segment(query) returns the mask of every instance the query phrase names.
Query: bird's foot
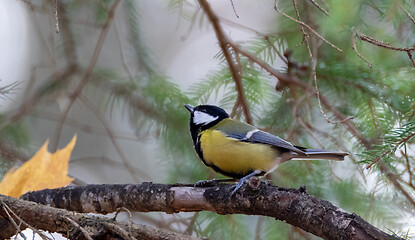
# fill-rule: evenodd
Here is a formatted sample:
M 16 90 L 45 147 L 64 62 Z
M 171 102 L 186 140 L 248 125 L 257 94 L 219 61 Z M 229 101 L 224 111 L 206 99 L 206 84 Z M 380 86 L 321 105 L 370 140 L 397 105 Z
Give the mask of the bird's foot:
M 231 194 L 232 197 L 236 192 L 238 190 L 243 186 L 246 181 L 247 180 L 252 177 L 255 176 L 260 175 L 264 172 L 260 170 L 256 170 L 251 173 L 240 179 L 238 183 L 233 186 L 234 189 L 233 190 Z

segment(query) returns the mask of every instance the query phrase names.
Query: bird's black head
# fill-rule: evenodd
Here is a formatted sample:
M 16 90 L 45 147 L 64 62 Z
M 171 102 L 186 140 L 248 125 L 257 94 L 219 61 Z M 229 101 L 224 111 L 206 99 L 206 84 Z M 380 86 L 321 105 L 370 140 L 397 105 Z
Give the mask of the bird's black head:
M 191 114 L 190 121 L 190 130 L 192 135 L 193 141 L 197 141 L 196 140 L 198 133 L 215 125 L 224 119 L 229 118 L 229 116 L 223 109 L 213 105 L 200 105 L 196 107 L 191 106 L 186 104 L 185 107 Z

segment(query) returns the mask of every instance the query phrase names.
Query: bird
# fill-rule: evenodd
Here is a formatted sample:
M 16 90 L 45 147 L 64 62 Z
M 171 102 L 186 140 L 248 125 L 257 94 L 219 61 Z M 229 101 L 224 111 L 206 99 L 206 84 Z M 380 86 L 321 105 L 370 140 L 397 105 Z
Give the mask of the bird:
M 305 160 L 314 160 L 319 159 L 343 161 L 345 156 L 349 153 L 338 151 L 330 151 L 322 149 L 310 149 L 295 145 L 277 136 L 261 130 L 249 124 L 232 119 L 224 109 L 214 105 L 199 105 L 195 107 L 185 103 L 185 107 L 190 113 L 190 131 L 195 151 L 204 164 L 220 174 L 230 177 L 235 180 L 239 180 L 232 192 L 232 196 L 242 186 L 247 179 L 254 176 L 264 176 L 275 170 L 279 165 L 292 159 Z M 208 181 L 199 181 L 196 185 L 202 186 Z

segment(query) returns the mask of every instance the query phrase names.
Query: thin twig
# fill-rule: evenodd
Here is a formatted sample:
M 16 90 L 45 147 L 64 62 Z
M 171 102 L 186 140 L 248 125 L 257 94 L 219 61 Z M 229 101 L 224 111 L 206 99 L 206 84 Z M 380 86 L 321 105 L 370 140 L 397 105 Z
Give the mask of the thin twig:
M 379 156 L 370 164 L 365 168 L 367 169 L 371 168 L 374 164 L 378 162 L 384 157 L 388 154 L 390 153 L 400 145 L 405 142 L 409 141 L 411 138 L 415 136 L 415 133 L 413 133 L 408 136 L 404 138 L 399 141 L 392 147 L 388 150 L 383 153 L 383 154 Z
M 414 67 L 415 67 L 415 62 L 412 56 L 412 55 L 411 51 L 415 51 L 415 46 L 413 47 L 407 48 L 409 47 L 399 47 L 391 46 L 389 43 L 378 40 L 361 33 L 359 34 L 358 35 L 361 40 L 362 40 L 377 46 L 391 50 L 398 51 L 403 51 L 407 53 Z
M 409 51 L 407 51 L 407 54 L 409 58 L 413 64 L 414 68 L 415 66 L 415 62 L 412 56 L 412 53 Z
M 315 94 L 315 88 L 304 82 L 299 80 L 294 76 L 289 76 L 278 71 L 262 60 L 255 56 L 249 52 L 243 49 L 237 44 L 231 41 L 230 40 L 229 44 L 234 50 L 240 53 L 246 57 L 251 61 L 257 64 L 266 71 L 273 76 L 287 85 L 291 85 L 292 84 L 300 87 L 311 93 Z M 345 124 L 354 137 L 355 136 L 361 144 L 368 147 L 370 146 L 370 142 L 366 140 L 354 124 L 350 121 L 344 121 L 343 124 Z M 320 98 L 323 105 L 328 109 L 335 115 L 337 119 L 342 120 L 348 118 L 336 108 L 331 105 L 329 100 L 324 97 L 324 96 L 320 94 Z
M 238 111 L 239 107 L 241 104 L 241 100 L 238 94 L 238 97 L 234 105 L 230 114 L 230 117 L 233 118 L 238 114 L 239 115 Z M 235 65 L 237 68 L 237 72 L 241 73 L 242 71 L 242 65 L 241 65 L 239 53 L 234 52 L 235 60 L 236 63 Z
M 368 64 L 369 68 L 372 68 L 372 64 L 364 57 L 361 55 L 357 49 L 356 45 L 356 41 L 357 35 L 355 31 L 352 35 L 352 47 L 356 54 L 364 61 Z
M 327 40 L 319 34 L 313 29 L 309 26 L 303 22 L 293 18 L 293 17 L 290 16 L 283 12 L 278 9 L 278 0 L 276 0 L 275 3 L 274 8 L 277 12 L 290 19 L 296 22 L 305 27 L 322 40 L 340 52 L 344 52 L 342 50 Z
M 243 30 L 249 32 L 255 33 L 257 35 L 263 37 L 268 35 L 264 33 L 262 33 L 252 28 L 241 24 L 225 18 L 223 17 L 218 16 L 221 22 L 222 23 L 229 26 Z M 270 35 L 272 35 L 271 33 Z
M 133 76 L 127 64 L 124 54 L 124 50 L 120 36 L 119 32 L 118 31 L 117 22 L 115 22 L 114 26 L 115 34 L 117 38 L 117 41 L 119 45 L 119 49 L 121 60 L 122 58 L 122 63 L 123 67 L 127 74 L 131 82 L 135 81 L 134 80 Z
M 132 215 L 131 211 L 124 207 L 119 207 L 121 208 L 118 208 L 116 213 L 115 214 L 114 219 L 113 217 L 114 221 L 115 221 L 118 215 L 121 211 L 124 211 L 128 213 L 129 219 L 129 228 L 128 230 L 130 235 L 132 235 L 133 221 Z
M 323 149 L 325 148 L 323 144 L 320 141 L 316 135 L 315 137 L 315 135 L 308 126 L 306 123 L 305 125 L 305 123 L 301 117 L 298 117 L 298 120 L 301 126 L 308 132 L 309 136 L 311 136 L 314 140 L 319 146 L 322 150 Z
M 21 218 L 6 204 L 2 201 L 1 200 L 1 204 L 3 208 L 3 209 L 6 213 L 11 221 L 18 231 L 21 236 L 26 240 L 25 235 L 22 235 L 21 230 L 19 227 L 22 224 L 31 229 L 34 233 L 38 234 L 41 238 L 46 240 L 50 240 L 50 238 L 45 235 L 40 231 L 29 224 Z M 19 222 L 19 226 L 18 227 L 16 223 L 14 220 L 10 215 L 9 213 L 12 213 L 16 219 L 18 219 L 20 223 Z
M 329 13 L 323 8 L 315 1 L 313 0 L 308 0 L 321 11 L 328 16 L 329 16 Z
M 196 21 L 196 17 L 197 17 L 200 11 L 200 8 L 197 8 L 194 13 L 190 21 L 190 23 L 189 27 L 186 31 L 180 38 L 183 42 L 184 41 L 190 36 L 190 32 L 191 33 Z
M 232 57 L 228 47 L 230 41 L 225 34 L 219 22 L 218 18 L 207 1 L 205 0 L 199 0 L 200 5 L 207 15 L 214 29 L 222 51 L 229 66 L 236 88 L 240 101 L 246 120 L 246 122 L 251 124 L 253 123 L 251 114 L 247 102 L 242 84 L 242 80 L 240 72 L 238 72 L 237 67 Z
M 140 182 L 140 178 L 136 177 L 140 175 L 145 176 L 146 180 L 151 178 L 144 172 L 139 170 L 139 174 L 138 174 L 130 164 L 128 159 L 122 150 L 117 140 L 113 130 L 110 125 L 102 114 L 97 107 L 92 104 L 88 99 L 81 94 L 78 98 L 90 111 L 94 113 L 94 114 L 98 119 L 104 127 L 117 153 L 121 159 L 124 165 L 126 170 L 128 171 L 136 183 Z
M 15 221 L 11 216 L 9 213 L 9 210 L 5 208 L 6 204 L 3 202 L 1 202 L 2 207 L 3 209 L 6 213 L 8 217 L 8 220 L 12 223 L 15 228 L 17 232 L 15 233 L 18 233 L 22 238 L 26 240 L 26 236 L 22 233 L 22 231 Z
M 188 223 L 187 228 L 184 232 L 184 234 L 188 235 L 192 235 L 193 230 L 193 226 L 195 225 L 198 215 L 199 217 L 199 212 L 195 212 L 191 218 L 191 220 L 189 224 Z
M 305 41 L 309 42 L 308 41 L 307 39 L 309 38 L 309 37 L 307 33 L 305 32 L 304 27 L 304 26 L 300 24 L 300 29 L 303 35 L 301 43 L 297 44 L 299 45 Z M 302 22 L 301 19 L 297 6 L 296 1 L 294 0 L 292 0 L 293 6 L 294 7 L 298 22 Z
M 272 33 L 268 34 L 260 32 L 254 29 L 238 23 L 232 21 L 222 17 L 219 17 L 220 21 L 229 26 L 242 30 L 246 31 L 251 32 L 264 39 L 271 47 L 285 64 L 289 63 L 287 61 L 278 50 L 272 42 L 271 43 L 270 37 L 275 36 L 281 35 L 283 33 Z
M 402 8 L 404 11 L 414 24 L 415 24 L 415 18 L 404 8 Z
M 287 59 L 281 54 L 277 48 L 271 41 L 269 38 L 269 36 L 265 36 L 264 38 L 271 47 L 275 52 L 283 63 L 287 65 L 288 63 Z
M 389 43 L 381 41 L 366 35 L 361 33 L 357 33 L 360 39 L 364 41 L 372 44 L 377 46 L 392 50 L 399 51 L 407 52 L 410 51 L 415 51 L 415 47 L 409 47 L 411 48 L 403 47 L 399 47 L 391 46 Z
M 59 24 L 58 13 L 57 0 L 54 0 L 54 8 L 55 24 L 55 28 L 57 35 L 59 32 Z
M 415 187 L 412 182 L 413 180 L 413 174 L 411 168 L 411 167 L 408 156 L 402 151 L 402 149 L 400 150 L 406 162 L 406 167 L 408 171 L 409 177 L 408 185 L 414 189 L 415 191 Z
M 301 30 L 303 34 L 303 40 L 306 44 L 310 59 L 312 68 L 311 73 L 312 73 L 312 77 L 314 81 L 314 85 L 317 96 L 318 103 L 319 109 L 322 115 L 328 123 L 335 124 L 341 123 L 349 120 L 353 118 L 354 117 L 349 117 L 335 121 L 330 120 L 323 109 L 321 102 L 320 93 L 318 86 L 316 69 L 317 61 L 315 54 L 313 54 L 310 47 L 309 36 L 305 31 L 303 25 L 300 26 Z M 298 22 L 302 22 L 299 13 L 296 3 L 296 0 L 292 0 L 293 4 L 298 20 Z
M 106 230 L 107 229 L 115 233 L 116 233 L 121 236 L 122 239 L 128 239 L 137 240 L 133 235 L 129 233 L 124 230 L 124 229 L 117 225 L 112 223 L 110 223 L 106 222 L 102 224 L 105 226 Z
M 230 0 L 233 10 L 237 18 L 239 18 L 239 17 L 236 11 L 233 0 Z
M 116 8 L 120 1 L 121 0 L 115 0 L 115 1 L 108 13 L 108 16 L 100 34 L 98 41 L 91 59 L 87 69 L 81 81 L 73 92 L 69 97 L 69 102 L 63 111 L 59 119 L 54 138 L 54 141 L 52 141 L 51 149 L 53 152 L 57 150 L 59 139 L 61 134 L 64 121 L 77 97 L 79 96 L 83 88 L 88 81 L 93 70 L 99 57 L 104 40 L 109 29 L 110 24 L 114 17 L 114 13 Z
M 408 200 L 414 207 L 415 205 L 415 201 L 412 197 L 402 186 L 398 181 L 400 178 L 391 172 L 389 168 L 387 166 L 383 161 L 380 161 L 379 164 L 380 170 L 384 173 L 385 173 L 387 177 L 397 189 L 399 189 L 402 193 Z
M 73 226 L 77 228 L 82 232 L 86 239 L 91 240 L 93 240 L 89 233 L 82 227 L 76 222 L 68 217 L 64 216 L 64 220 L 65 219 Z

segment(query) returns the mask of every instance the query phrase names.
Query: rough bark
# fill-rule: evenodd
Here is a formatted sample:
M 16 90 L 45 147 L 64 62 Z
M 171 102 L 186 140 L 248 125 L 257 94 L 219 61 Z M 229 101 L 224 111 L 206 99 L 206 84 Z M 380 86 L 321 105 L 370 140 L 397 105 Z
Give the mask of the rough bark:
M 51 232 L 57 232 L 62 234 L 70 239 L 190 239 L 200 239 L 169 231 L 132 223 L 121 222 L 111 218 L 71 212 L 63 209 L 59 209 L 35 203 L 2 195 L 0 195 L 0 239 L 7 239 L 18 233 L 18 229 L 23 230 L 29 226 L 34 229 L 39 229 Z M 88 198 L 94 198 L 91 193 Z
M 367 222 L 355 214 L 350 214 L 335 206 L 329 202 L 307 194 L 305 188 L 295 189 L 282 188 L 270 185 L 255 178 L 251 178 L 236 194 L 231 195 L 232 185 L 224 184 L 203 188 L 196 188 L 185 185 L 177 184 L 171 185 L 147 183 L 135 185 L 131 184 L 121 185 L 91 185 L 80 187 L 70 187 L 38 191 L 25 194 L 22 198 L 28 200 L 55 207 L 79 212 L 98 213 L 108 213 L 116 211 L 119 207 L 124 207 L 132 211 L 146 212 L 157 211 L 169 213 L 203 211 L 212 211 L 221 214 L 239 214 L 268 216 L 288 223 L 325 239 L 400 239 L 399 237 L 388 235 Z

